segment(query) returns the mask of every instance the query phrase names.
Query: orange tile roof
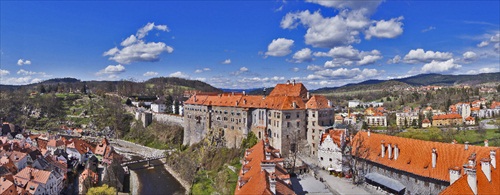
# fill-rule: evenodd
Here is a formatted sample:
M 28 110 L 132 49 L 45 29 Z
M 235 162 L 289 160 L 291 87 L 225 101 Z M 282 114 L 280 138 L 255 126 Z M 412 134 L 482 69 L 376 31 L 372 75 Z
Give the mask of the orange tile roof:
M 433 120 L 438 120 L 453 119 L 461 119 L 462 117 L 462 116 L 456 113 L 451 113 L 453 114 L 449 114 L 437 115 L 433 116 Z
M 408 172 L 424 177 L 445 181 L 449 181 L 449 168 L 458 166 L 461 167 L 472 153 L 476 153 L 479 158 L 489 156 L 491 150 L 495 150 L 499 155 L 500 148 L 469 145 L 466 151 L 463 144 L 455 144 L 435 142 L 412 139 L 379 134 L 372 132 L 370 137 L 366 132 L 359 132 L 355 137 L 353 143 L 354 153 L 357 146 L 361 146 L 362 151 L 367 150 L 365 158 L 373 162 Z M 390 143 L 392 146 L 397 145 L 400 151 L 397 159 L 389 159 L 387 154 L 384 158 L 381 155 L 381 145 L 383 142 L 386 147 Z M 436 149 L 438 154 L 437 164 L 435 168 L 431 168 L 432 153 L 432 149 Z
M 39 183 L 47 184 L 47 182 L 51 173 L 52 172 L 37 169 L 29 167 L 27 167 L 23 169 L 13 177 L 20 179 L 32 181 Z M 30 179 L 30 172 L 33 177 L 33 178 Z
M 303 84 L 301 83 L 297 83 L 293 84 L 292 83 L 288 84 L 277 84 L 274 89 L 273 89 L 269 95 L 270 96 L 296 96 L 304 98 L 307 94 L 307 90 Z
M 263 140 L 261 140 L 255 145 L 251 148 L 245 151 L 244 161 L 248 161 L 248 163 L 242 166 L 239 175 L 239 180 L 236 187 L 235 191 L 235 195 L 246 194 L 273 194 L 269 188 L 269 183 L 268 179 L 271 175 L 261 168 L 261 162 L 270 162 L 273 160 L 266 160 L 265 151 L 266 147 Z M 294 194 L 291 186 L 281 181 L 283 183 L 278 184 L 280 178 L 286 178 L 287 172 L 278 164 L 276 164 L 275 172 L 271 176 L 277 178 L 276 188 L 276 194 Z M 268 150 L 274 153 L 275 149 L 269 146 Z M 247 182 L 242 186 L 240 188 L 240 182 Z
M 307 102 L 306 104 L 306 108 L 309 109 L 322 109 L 331 108 L 330 104 L 329 106 L 329 101 L 326 97 L 317 95 L 313 95 Z
M 320 144 L 321 145 L 327 137 L 329 135 L 330 137 L 337 146 L 340 147 L 341 145 L 341 137 L 345 130 L 339 129 L 331 129 L 330 131 L 329 129 L 327 133 L 323 133 L 321 137 Z
M 422 120 L 422 123 L 430 123 L 430 120 L 426 118 Z
M 494 101 L 492 101 L 490 108 L 493 109 L 497 108 L 495 107 L 500 107 L 500 102 Z
M 465 177 L 463 176 L 458 179 L 451 185 L 446 188 L 441 192 L 438 194 L 445 195 L 458 195 L 473 194 L 473 192 L 469 186 L 467 181 L 467 177 Z
M 7 179 L 7 178 L 3 176 L 1 177 L 0 178 L 0 194 L 5 195 L 17 195 L 17 192 L 16 187 L 13 182 Z
M 475 121 L 475 118 L 471 116 L 468 117 L 464 120 L 469 121 Z

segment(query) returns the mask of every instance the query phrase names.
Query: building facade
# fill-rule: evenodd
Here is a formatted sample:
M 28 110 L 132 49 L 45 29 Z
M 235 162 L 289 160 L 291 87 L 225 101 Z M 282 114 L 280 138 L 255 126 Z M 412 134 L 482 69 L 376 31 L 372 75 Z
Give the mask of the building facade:
M 255 95 L 249 95 L 242 93 L 227 93 L 221 94 L 205 93 L 196 94 L 184 102 L 184 144 L 194 144 L 208 137 L 212 142 L 229 147 L 239 147 L 243 139 L 247 136 L 249 132 L 253 132 L 259 139 L 268 139 L 271 145 L 280 150 L 284 156 L 298 150 L 311 152 L 316 150 L 307 150 L 306 147 L 311 148 L 312 144 L 319 144 L 319 133 L 323 126 L 333 125 L 333 109 L 331 103 L 324 96 L 310 96 L 308 91 L 302 83 L 288 82 L 284 84 L 278 84 L 269 94 Z

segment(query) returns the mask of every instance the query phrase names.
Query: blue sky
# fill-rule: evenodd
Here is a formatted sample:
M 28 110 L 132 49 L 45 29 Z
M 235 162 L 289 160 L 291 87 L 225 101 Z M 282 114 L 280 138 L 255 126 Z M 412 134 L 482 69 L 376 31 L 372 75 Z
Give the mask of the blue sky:
M 70 1 L 30 2 L 0 1 L 0 83 L 16 85 L 34 83 L 51 78 L 72 77 L 83 80 L 114 80 L 129 79 L 141 81 L 160 76 L 174 76 L 204 81 L 217 87 L 228 88 L 240 88 L 267 87 L 293 79 L 304 83 L 311 89 L 336 86 L 372 79 L 385 79 L 410 76 L 423 73 L 470 74 L 500 71 L 500 1 L 323 1 L 310 0 L 306 1 L 182 1 L 126 2 Z

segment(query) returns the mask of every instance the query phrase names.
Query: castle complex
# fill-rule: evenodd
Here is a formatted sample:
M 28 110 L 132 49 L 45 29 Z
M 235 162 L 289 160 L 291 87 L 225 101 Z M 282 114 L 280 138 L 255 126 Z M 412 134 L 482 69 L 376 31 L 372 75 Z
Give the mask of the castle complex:
M 320 136 L 326 128 L 333 125 L 334 112 L 331 102 L 323 96 L 311 95 L 302 83 L 298 83 L 294 81 L 283 84 L 277 84 L 269 94 L 255 95 L 248 95 L 244 93 L 225 93 L 221 94 L 207 93 L 200 93 L 192 95 L 184 104 L 184 144 L 194 144 L 209 136 L 213 142 L 229 147 L 238 147 L 251 130 L 259 139 L 268 139 L 271 145 L 279 149 L 285 157 L 291 152 L 298 150 L 314 155 L 319 143 Z

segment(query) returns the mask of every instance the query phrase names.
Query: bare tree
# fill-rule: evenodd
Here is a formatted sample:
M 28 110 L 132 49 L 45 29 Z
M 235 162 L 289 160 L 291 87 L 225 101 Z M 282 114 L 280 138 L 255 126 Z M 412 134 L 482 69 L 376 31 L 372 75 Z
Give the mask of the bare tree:
M 358 176 L 363 172 L 359 172 L 365 169 L 366 163 L 365 159 L 369 157 L 370 148 L 366 147 L 365 144 L 366 144 L 363 136 L 359 136 L 354 136 L 354 139 L 350 140 L 349 139 L 350 143 L 345 146 L 347 147 L 342 147 L 343 151 L 342 151 L 346 156 L 346 160 L 345 162 L 352 176 L 352 180 L 353 184 L 358 184 L 360 180 L 359 180 Z

